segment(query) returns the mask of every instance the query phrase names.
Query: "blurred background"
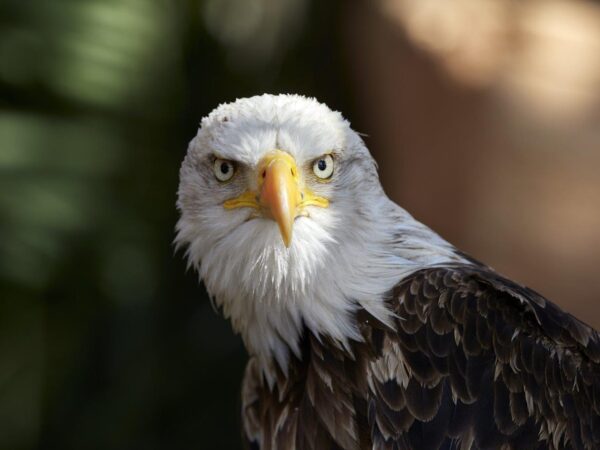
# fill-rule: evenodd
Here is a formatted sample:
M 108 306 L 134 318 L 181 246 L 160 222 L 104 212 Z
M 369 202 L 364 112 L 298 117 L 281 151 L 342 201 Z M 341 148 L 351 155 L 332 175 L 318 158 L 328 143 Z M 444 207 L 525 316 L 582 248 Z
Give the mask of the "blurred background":
M 536 289 L 595 327 L 600 327 L 600 3 L 580 0 L 329 0 L 68 0 L 40 1 L 0 0 L 0 449 L 239 449 L 239 387 L 246 356 L 240 341 L 211 309 L 201 285 L 172 247 L 179 165 L 202 117 L 220 103 L 255 94 L 289 92 L 315 96 L 350 119 L 379 162 L 382 182 L 392 198 L 462 249 L 505 274 Z

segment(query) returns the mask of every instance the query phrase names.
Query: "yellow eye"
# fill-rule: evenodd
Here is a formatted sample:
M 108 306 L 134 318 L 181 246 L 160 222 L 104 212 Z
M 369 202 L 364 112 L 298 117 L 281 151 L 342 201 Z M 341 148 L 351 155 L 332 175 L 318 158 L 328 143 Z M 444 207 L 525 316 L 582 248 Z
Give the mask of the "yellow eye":
M 213 168 L 215 176 L 219 181 L 224 182 L 230 180 L 233 176 L 235 172 L 235 167 L 232 161 L 216 158 L 218 159 L 215 159 Z
M 313 166 L 313 171 L 316 176 L 321 179 L 327 179 L 331 177 L 333 173 L 334 167 L 334 163 L 333 159 L 331 155 L 328 154 L 321 157 L 314 161 Z

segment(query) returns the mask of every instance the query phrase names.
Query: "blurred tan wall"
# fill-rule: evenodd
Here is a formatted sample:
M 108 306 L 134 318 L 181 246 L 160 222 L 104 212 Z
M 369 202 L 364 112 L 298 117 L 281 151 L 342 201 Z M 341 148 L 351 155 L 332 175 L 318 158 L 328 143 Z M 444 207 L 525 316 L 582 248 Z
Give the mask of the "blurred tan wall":
M 445 8 L 437 1 L 380 0 L 353 4 L 346 13 L 344 28 L 355 91 L 359 93 L 359 120 L 365 127 L 366 141 L 380 165 L 381 179 L 388 193 L 395 201 L 463 250 L 506 275 L 537 290 L 589 324 L 600 327 L 600 6 L 588 2 L 536 1 L 513 2 L 448 0 Z

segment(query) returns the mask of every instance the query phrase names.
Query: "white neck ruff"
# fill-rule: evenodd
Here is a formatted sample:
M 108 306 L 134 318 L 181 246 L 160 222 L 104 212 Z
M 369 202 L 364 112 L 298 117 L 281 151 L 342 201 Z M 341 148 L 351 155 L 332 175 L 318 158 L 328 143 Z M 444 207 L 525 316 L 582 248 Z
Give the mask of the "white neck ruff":
M 240 334 L 250 354 L 256 357 L 268 380 L 273 382 L 273 361 L 286 373 L 291 352 L 300 357 L 299 343 L 304 325 L 316 336 L 327 336 L 347 349 L 350 340 L 361 340 L 354 314 L 358 308 L 363 308 L 383 323 L 391 324 L 391 314 L 386 305 L 384 296 L 403 278 L 424 267 L 462 259 L 448 243 L 381 194 L 378 202 L 363 206 L 363 211 L 353 216 L 355 223 L 339 226 L 330 214 L 321 216 L 318 210 L 311 213 L 311 218 L 298 218 L 294 226 L 294 238 L 289 249 L 284 248 L 276 223 L 262 219 L 250 220 L 239 225 L 226 239 L 210 244 L 197 236 L 191 240 L 188 250 L 190 261 L 197 269 L 216 305 L 222 308 L 225 317 L 230 319 L 234 330 Z M 193 232 L 180 223 L 179 229 L 180 237 Z

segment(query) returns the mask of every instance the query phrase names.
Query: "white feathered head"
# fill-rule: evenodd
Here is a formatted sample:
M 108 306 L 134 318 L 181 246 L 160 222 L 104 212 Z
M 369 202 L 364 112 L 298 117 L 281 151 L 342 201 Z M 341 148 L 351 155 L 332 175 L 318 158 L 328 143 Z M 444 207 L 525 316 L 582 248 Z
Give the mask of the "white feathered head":
M 176 244 L 187 247 L 188 260 L 198 271 L 214 301 L 232 321 L 235 330 L 241 332 L 248 350 L 266 362 L 272 356 L 285 368 L 290 351 L 298 353 L 298 338 L 304 326 L 318 335 L 328 335 L 343 345 L 350 339 L 360 339 L 352 313 L 361 306 L 383 321 L 389 317 L 381 296 L 397 282 L 402 269 L 399 256 L 394 251 L 394 241 L 399 239 L 398 226 L 410 217 L 386 198 L 378 180 L 375 163 L 359 136 L 341 115 L 315 100 L 293 95 L 263 95 L 221 105 L 202 121 L 200 130 L 191 143 L 181 169 L 178 205 L 181 215 L 177 228 Z

